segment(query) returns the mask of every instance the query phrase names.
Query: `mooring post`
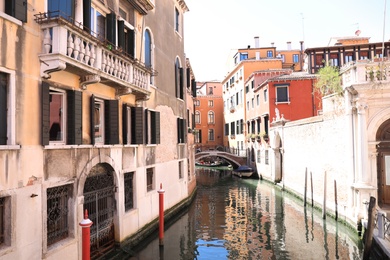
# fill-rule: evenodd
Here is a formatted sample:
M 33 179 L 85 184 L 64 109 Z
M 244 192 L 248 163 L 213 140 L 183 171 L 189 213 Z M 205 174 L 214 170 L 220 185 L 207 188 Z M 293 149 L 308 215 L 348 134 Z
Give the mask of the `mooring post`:
M 314 207 L 314 203 L 313 192 L 313 181 L 312 172 L 310 172 L 311 184 L 311 201 L 312 207 Z
M 78 224 L 82 227 L 82 260 L 90 260 L 90 228 L 93 223 L 88 217 L 88 211 L 89 210 L 85 209 L 84 215 L 84 219 Z
M 305 176 L 304 191 L 304 207 L 306 207 L 307 199 L 307 166 L 305 172 Z
M 165 191 L 162 188 L 162 183 L 160 183 L 160 190 L 158 191 L 159 195 L 159 245 L 162 246 L 164 245 L 163 238 L 164 240 L 164 195 Z
M 338 209 L 337 194 L 337 183 L 335 179 L 334 182 L 334 187 L 335 203 L 335 220 L 338 220 Z
M 372 196 L 371 195 L 370 199 L 368 211 L 368 216 L 367 229 L 365 232 L 364 236 L 365 240 L 364 243 L 363 260 L 367 260 L 370 259 L 370 254 L 372 242 L 373 233 L 375 225 L 375 213 L 376 198 Z
M 326 202 L 327 186 L 327 173 L 325 170 L 324 177 L 324 189 L 323 200 L 322 217 L 324 219 L 326 219 Z

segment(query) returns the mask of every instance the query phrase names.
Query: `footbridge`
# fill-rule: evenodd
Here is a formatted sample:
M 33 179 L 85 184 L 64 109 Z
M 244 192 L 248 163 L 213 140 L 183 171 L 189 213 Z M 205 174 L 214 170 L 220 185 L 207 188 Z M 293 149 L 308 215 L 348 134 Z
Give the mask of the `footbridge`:
M 203 159 L 203 158 L 212 157 L 217 157 L 222 158 L 229 162 L 235 168 L 241 165 L 243 165 L 247 164 L 247 159 L 246 154 L 244 155 L 239 154 L 241 153 L 235 154 L 223 151 L 215 150 L 208 150 L 206 151 L 198 151 L 195 155 L 195 161 L 199 161 Z

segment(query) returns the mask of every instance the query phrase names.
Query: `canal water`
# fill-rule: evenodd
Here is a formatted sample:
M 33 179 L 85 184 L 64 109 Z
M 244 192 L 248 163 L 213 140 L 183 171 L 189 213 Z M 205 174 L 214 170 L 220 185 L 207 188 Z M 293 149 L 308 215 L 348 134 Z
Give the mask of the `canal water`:
M 323 220 L 321 213 L 310 207 L 304 208 L 302 201 L 286 193 L 265 181 L 256 179 L 243 179 L 231 174 L 228 170 L 201 169 L 197 169 L 197 194 L 189 209 L 172 224 L 166 225 L 163 247 L 159 246 L 158 233 L 139 248 L 122 249 L 127 252 L 117 256 L 116 259 L 164 260 L 215 259 L 342 259 L 362 259 L 363 252 L 361 240 L 355 232 L 330 218 Z

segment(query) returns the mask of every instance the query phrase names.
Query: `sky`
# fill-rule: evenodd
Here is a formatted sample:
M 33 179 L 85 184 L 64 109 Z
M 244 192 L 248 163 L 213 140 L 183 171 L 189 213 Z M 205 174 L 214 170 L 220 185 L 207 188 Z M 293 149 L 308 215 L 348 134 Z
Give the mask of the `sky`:
M 273 41 L 278 50 L 287 50 L 287 42 L 291 41 L 292 49 L 300 49 L 300 41 L 304 41 L 305 48 L 320 47 L 327 46 L 331 37 L 354 36 L 357 30 L 361 31 L 360 36 L 369 37 L 371 43 L 390 40 L 390 1 L 384 0 L 184 0 L 190 10 L 184 14 L 184 40 L 186 57 L 189 59 L 197 81 L 211 81 L 215 80 L 222 81 L 228 72 L 226 65 L 228 60 L 232 58 L 238 48 L 254 47 L 255 42 L 254 37 L 258 35 L 260 47 L 270 47 Z

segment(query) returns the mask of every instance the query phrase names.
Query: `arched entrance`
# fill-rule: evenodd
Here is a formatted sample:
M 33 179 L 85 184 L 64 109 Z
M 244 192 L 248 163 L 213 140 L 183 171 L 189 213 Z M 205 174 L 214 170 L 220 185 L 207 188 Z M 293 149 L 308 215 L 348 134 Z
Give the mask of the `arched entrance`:
M 94 223 L 91 227 L 90 245 L 91 251 L 91 258 L 95 258 L 114 246 L 115 241 L 114 224 L 114 219 L 116 205 L 115 204 L 115 195 L 114 170 L 109 164 L 103 163 L 99 163 L 92 168 L 85 182 L 83 191 L 84 195 L 84 210 L 88 209 L 89 219 Z
M 378 203 L 381 207 L 386 206 L 390 207 L 390 119 L 388 119 L 380 126 L 376 134 L 377 148 L 378 157 L 377 158 L 377 166 L 378 172 L 377 170 L 378 184 Z

